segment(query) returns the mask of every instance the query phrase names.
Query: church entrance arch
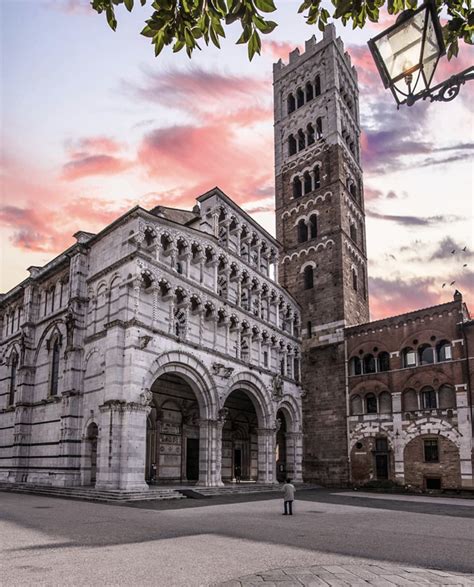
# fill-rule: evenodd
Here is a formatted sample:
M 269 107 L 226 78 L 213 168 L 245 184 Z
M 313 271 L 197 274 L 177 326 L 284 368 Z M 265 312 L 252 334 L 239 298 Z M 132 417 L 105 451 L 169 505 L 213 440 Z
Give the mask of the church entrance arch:
M 222 433 L 222 481 L 227 482 L 254 481 L 258 480 L 258 420 L 255 407 L 247 392 L 242 389 L 236 389 L 230 393 L 224 404 L 227 414 Z
M 150 413 L 147 420 L 147 432 L 145 478 L 148 483 L 155 484 L 194 484 L 199 480 L 200 426 L 200 409 L 197 397 L 190 384 L 183 376 L 171 373 L 165 373 L 156 379 L 151 388 L 153 395 Z

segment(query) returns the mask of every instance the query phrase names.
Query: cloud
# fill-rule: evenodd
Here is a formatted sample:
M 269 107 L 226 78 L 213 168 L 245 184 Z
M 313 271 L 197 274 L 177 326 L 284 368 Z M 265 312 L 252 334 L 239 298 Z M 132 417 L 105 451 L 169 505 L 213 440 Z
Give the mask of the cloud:
M 205 113 L 225 113 L 244 108 L 255 103 L 258 98 L 271 98 L 269 80 L 247 76 L 239 76 L 226 74 L 215 71 L 208 71 L 197 66 L 193 66 L 185 70 L 171 69 L 165 72 L 146 71 L 144 80 L 141 85 L 122 80 L 122 88 L 125 93 L 144 100 L 170 108 L 182 110 L 190 114 L 201 116 Z
M 49 8 L 63 12 L 67 14 L 73 14 L 84 15 L 97 14 L 91 9 L 91 4 L 89 0 L 51 0 L 46 4 Z
M 452 237 L 448 236 L 443 239 L 438 245 L 430 257 L 429 261 L 438 260 L 455 260 L 456 262 L 465 263 L 469 259 L 474 258 L 474 252 L 470 251 L 468 247 L 465 243 L 460 243 L 454 240 Z M 466 248 L 465 252 L 462 248 Z M 455 251 L 453 255 L 453 251 Z
M 295 48 L 299 48 L 301 52 L 301 47 L 300 47 L 292 42 L 287 41 L 283 41 L 269 40 L 266 39 L 262 41 L 262 51 L 264 55 L 267 54 L 273 59 L 277 61 L 280 59 L 288 64 L 289 58 L 289 53 L 293 51 Z
M 74 141 L 68 140 L 65 145 L 69 155 L 70 160 L 62 166 L 62 179 L 69 181 L 75 180 L 92 175 L 112 175 L 120 173 L 132 166 L 132 162 L 116 156 L 124 147 L 123 145 L 114 139 L 104 136 L 78 138 Z
M 369 209 L 366 210 L 366 215 L 372 218 L 394 222 L 403 226 L 430 226 L 438 224 L 450 223 L 461 220 L 461 217 L 453 215 L 439 215 L 428 217 L 424 217 L 405 215 L 393 215 L 377 213 Z
M 387 279 L 381 277 L 369 278 L 371 320 L 375 320 L 390 316 L 394 316 L 417 309 L 431 306 L 441 303 L 442 291 L 435 291 L 435 279 L 432 277 L 414 278 L 410 279 L 404 276 L 395 278 Z

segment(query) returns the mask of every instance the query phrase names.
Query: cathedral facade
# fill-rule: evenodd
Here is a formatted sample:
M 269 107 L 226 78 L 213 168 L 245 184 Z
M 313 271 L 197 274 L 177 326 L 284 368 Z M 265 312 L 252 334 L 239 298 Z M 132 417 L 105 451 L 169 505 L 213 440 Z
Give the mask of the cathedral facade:
M 275 483 L 286 477 L 335 486 L 389 481 L 424 489 L 473 487 L 472 419 L 474 364 L 468 353 L 474 346 L 474 326 L 459 292 L 453 302 L 370 323 L 357 76 L 333 26 L 328 26 L 321 41 L 308 40 L 304 53 L 291 52 L 288 64 L 274 64 L 276 240 L 217 187 L 200 197 L 191 211 L 158 206 L 149 211 L 137 206 L 95 235 L 78 231 L 75 244 L 44 267 L 29 267 L 29 277 L 0 297 L 0 482 L 70 486 L 93 485 L 100 489 L 143 490 L 151 483 L 214 486 L 238 480 Z

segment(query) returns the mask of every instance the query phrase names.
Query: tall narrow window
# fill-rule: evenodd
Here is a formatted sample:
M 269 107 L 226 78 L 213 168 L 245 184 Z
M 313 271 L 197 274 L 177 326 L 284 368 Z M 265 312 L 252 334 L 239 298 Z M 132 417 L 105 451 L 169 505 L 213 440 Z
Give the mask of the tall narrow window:
M 350 227 L 350 234 L 351 240 L 355 243 L 357 243 L 357 229 L 355 224 L 351 222 Z
M 437 399 L 435 390 L 431 388 L 427 387 L 422 390 L 421 394 L 422 404 L 422 408 L 426 410 L 437 409 Z
M 424 462 L 439 462 L 439 458 L 438 441 L 437 439 L 425 439 L 424 442 Z
M 288 138 L 288 152 L 290 156 L 296 154 L 297 150 L 297 143 L 295 137 L 292 135 L 291 134 Z
M 319 166 L 316 166 L 314 169 L 314 189 L 316 189 L 320 188 L 321 184 L 320 175 L 320 170 Z
M 312 338 L 312 323 L 313 322 L 309 321 L 307 323 L 307 334 L 308 338 Z
M 295 177 L 293 181 L 293 196 L 294 198 L 298 198 L 302 196 L 302 183 L 300 178 L 299 177 Z
M 437 360 L 438 362 L 442 362 L 447 361 L 452 359 L 452 351 L 451 344 L 447 341 L 441 341 L 437 346 Z
M 55 286 L 52 286 L 50 291 L 51 301 L 51 312 L 54 312 L 55 308 Z
M 320 117 L 319 116 L 316 120 L 316 132 L 317 138 L 318 140 L 322 139 L 323 135 L 323 131 L 322 118 Z
M 303 106 L 304 104 L 304 93 L 302 89 L 300 88 L 299 88 L 296 93 L 297 99 L 296 97 L 297 103 L 297 108 L 299 108 Z
M 377 400 L 375 395 L 373 394 L 367 394 L 365 398 L 366 409 L 366 413 L 369 414 L 376 414 L 377 412 Z
M 311 192 L 312 190 L 312 181 L 311 176 L 309 172 L 305 172 L 304 175 L 304 193 L 307 194 Z
M 318 74 L 315 79 L 315 95 L 316 97 L 320 95 L 321 93 L 321 82 L 320 77 Z
M 313 99 L 314 95 L 314 92 L 312 84 L 309 81 L 306 85 L 306 100 L 307 102 Z
M 294 96 L 293 94 L 289 94 L 287 101 L 288 114 L 291 114 L 296 109 L 296 105 Z
M 313 124 L 308 124 L 307 127 L 307 142 L 308 146 L 314 144 L 315 140 L 315 131 L 313 126 L 311 125 Z
M 357 291 L 358 289 L 358 284 L 357 273 L 355 269 L 353 268 L 351 269 L 352 277 L 352 286 L 354 291 Z
M 310 216 L 309 220 L 309 224 L 310 230 L 309 228 L 310 235 L 310 239 L 312 239 L 317 238 L 318 232 L 317 220 L 317 216 L 318 215 L 314 214 Z
M 309 266 L 308 266 L 304 269 L 304 289 L 312 289 L 314 285 L 314 276 L 313 267 Z
M 51 368 L 50 391 L 50 396 L 56 396 L 58 392 L 59 369 L 60 355 L 60 348 L 59 341 L 56 339 L 54 343 L 52 351 Z
M 306 140 L 304 132 L 300 129 L 298 132 L 298 150 L 300 151 L 306 148 Z
M 298 224 L 298 242 L 301 243 L 306 242 L 308 239 L 308 228 L 305 220 L 301 219 Z
M 12 354 L 11 361 L 10 381 L 9 392 L 9 398 L 8 405 L 13 406 L 15 402 L 15 396 L 17 381 L 18 356 L 15 352 Z

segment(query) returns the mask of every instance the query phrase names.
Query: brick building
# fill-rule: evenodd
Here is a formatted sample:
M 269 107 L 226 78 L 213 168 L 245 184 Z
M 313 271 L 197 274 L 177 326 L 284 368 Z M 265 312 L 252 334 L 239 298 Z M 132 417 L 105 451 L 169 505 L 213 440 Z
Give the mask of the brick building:
M 357 74 L 333 26 L 328 26 L 321 41 L 308 40 L 303 55 L 295 49 L 286 65 L 280 60 L 274 67 L 276 240 L 217 188 L 199 197 L 193 211 L 176 210 L 162 206 L 147 211 L 138 206 L 95 235 L 78 231 L 75 244 L 44 267 L 29 267 L 30 277 L 0 297 L 0 481 L 70 485 L 94 485 L 104 489 L 142 490 L 152 478 L 161 483 L 190 483 L 215 486 L 236 478 L 273 483 L 286 475 L 331 486 L 387 480 L 422 488 L 473 487 L 472 432 L 474 326 L 458 292 L 453 302 L 369 323 L 363 184 L 359 142 L 360 132 Z

